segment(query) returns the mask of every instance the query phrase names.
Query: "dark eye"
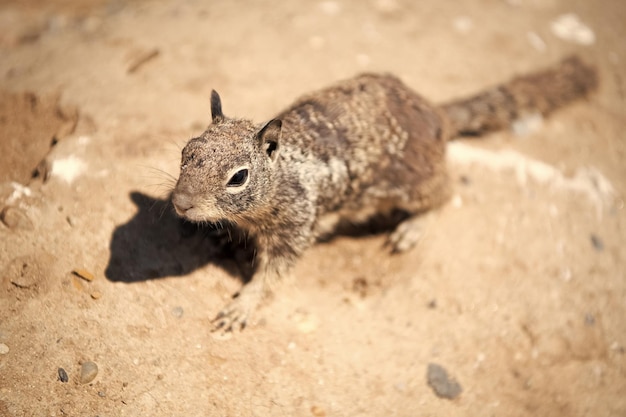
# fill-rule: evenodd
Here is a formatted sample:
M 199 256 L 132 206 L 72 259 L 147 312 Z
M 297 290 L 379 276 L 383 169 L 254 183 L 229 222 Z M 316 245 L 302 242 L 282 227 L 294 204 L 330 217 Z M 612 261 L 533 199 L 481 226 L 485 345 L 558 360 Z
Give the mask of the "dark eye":
M 246 181 L 248 177 L 248 169 L 241 169 L 233 175 L 226 185 L 229 187 L 233 187 L 242 186 Z

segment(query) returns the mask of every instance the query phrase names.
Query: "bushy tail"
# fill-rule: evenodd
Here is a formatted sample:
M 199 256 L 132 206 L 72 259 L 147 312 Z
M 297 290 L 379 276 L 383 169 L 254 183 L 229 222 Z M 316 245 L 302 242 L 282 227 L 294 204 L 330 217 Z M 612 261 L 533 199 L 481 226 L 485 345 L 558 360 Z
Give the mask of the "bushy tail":
M 464 135 L 478 135 L 510 126 L 512 122 L 521 117 L 534 113 L 539 113 L 544 116 L 572 101 L 586 96 L 597 87 L 598 81 L 596 70 L 575 56 L 571 56 L 560 62 L 557 66 L 545 70 L 515 78 L 508 82 L 494 87 L 484 92 L 471 97 L 446 103 L 441 106 L 449 120 L 451 129 L 451 138 Z

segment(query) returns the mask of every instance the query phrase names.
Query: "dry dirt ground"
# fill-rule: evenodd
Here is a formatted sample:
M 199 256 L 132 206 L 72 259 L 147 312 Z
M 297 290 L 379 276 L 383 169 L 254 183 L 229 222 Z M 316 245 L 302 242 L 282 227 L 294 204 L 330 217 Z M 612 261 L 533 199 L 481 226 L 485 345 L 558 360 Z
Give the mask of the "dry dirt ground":
M 619 0 L 324 1 L 55 1 L 0 2 L 0 393 L 1 416 L 626 416 L 626 100 L 626 2 Z M 213 87 L 221 92 L 225 113 L 265 121 L 300 94 L 362 71 L 389 71 L 435 102 L 466 95 L 508 78 L 555 62 L 572 52 L 598 67 L 601 83 L 598 93 L 557 113 L 524 135 L 508 131 L 450 144 L 449 165 L 454 184 L 454 199 L 427 219 L 424 238 L 413 252 L 391 257 L 384 248 L 385 236 L 340 237 L 307 251 L 288 281 L 263 305 L 246 331 L 226 339 L 210 332 L 210 319 L 239 287 L 238 258 L 230 259 L 207 232 L 181 226 L 165 202 L 177 172 L 181 146 L 209 123 L 209 94 Z M 426 382 L 429 363 L 441 364 L 464 389 L 454 400 L 438 397 Z M 90 383 L 80 383 L 81 365 L 96 362 L 99 373 Z M 79 268 L 94 275 L 91 281 L 71 273 Z M 583 26 L 576 32 L 568 25 L 577 19 Z M 66 371 L 67 383 L 60 380 L 59 367 Z

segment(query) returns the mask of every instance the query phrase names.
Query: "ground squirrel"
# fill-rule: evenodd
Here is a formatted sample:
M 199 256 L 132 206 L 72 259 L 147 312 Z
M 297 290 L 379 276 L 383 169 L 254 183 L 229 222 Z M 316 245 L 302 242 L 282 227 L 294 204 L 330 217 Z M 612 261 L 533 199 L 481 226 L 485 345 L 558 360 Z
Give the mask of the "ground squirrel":
M 211 95 L 212 122 L 201 136 L 190 140 L 183 150 L 179 178 L 172 194 L 172 202 L 177 214 L 192 222 L 233 224 L 255 237 L 258 246 L 254 275 L 234 300 L 219 313 L 213 322 L 215 327 L 227 331 L 242 329 L 270 283 L 277 281 L 286 274 L 299 256 L 321 236 L 331 232 L 341 222 L 360 223 L 373 216 L 400 211 L 407 214 L 390 235 L 389 241 L 394 251 L 403 251 L 414 246 L 419 236 L 417 222 L 418 215 L 445 202 L 450 194 L 445 161 L 446 141 L 464 134 L 476 135 L 508 126 L 515 120 L 529 113 L 547 114 L 570 101 L 586 95 L 597 86 L 597 72 L 575 57 L 569 57 L 550 69 L 519 77 L 469 98 L 435 106 L 413 91 L 392 75 L 364 74 L 302 97 L 270 121 L 261 125 L 245 119 L 228 118 L 223 114 L 220 97 L 214 90 Z

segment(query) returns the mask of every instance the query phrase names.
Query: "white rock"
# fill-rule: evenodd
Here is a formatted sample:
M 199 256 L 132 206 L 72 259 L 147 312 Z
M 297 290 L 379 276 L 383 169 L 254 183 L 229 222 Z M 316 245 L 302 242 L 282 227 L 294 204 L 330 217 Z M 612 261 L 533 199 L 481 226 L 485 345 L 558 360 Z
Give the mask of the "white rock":
M 69 157 L 54 160 L 52 163 L 51 176 L 59 178 L 70 184 L 77 178 L 85 172 L 87 168 L 87 164 L 81 159 L 73 155 L 67 156 Z
M 568 13 L 558 17 L 558 18 L 551 22 L 551 30 L 556 36 L 564 40 L 584 45 L 592 45 L 595 41 L 595 35 L 593 31 L 581 21 L 577 15 L 573 13 Z

